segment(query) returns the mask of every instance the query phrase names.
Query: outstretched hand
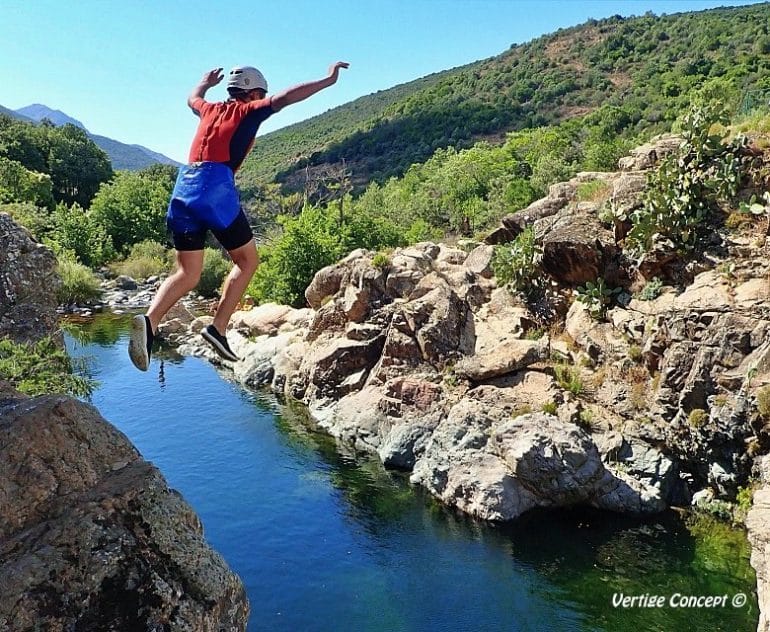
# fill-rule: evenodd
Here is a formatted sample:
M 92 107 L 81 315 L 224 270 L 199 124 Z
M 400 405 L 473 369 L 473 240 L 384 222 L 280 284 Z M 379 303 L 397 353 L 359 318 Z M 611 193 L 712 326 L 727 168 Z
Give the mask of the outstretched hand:
M 222 73 L 223 68 L 216 68 L 204 74 L 201 83 L 208 87 L 212 87 L 217 85 L 223 80 L 224 76 Z
M 349 68 L 349 63 L 340 61 L 330 65 L 328 75 L 336 81 L 338 77 L 340 68 L 345 69 Z

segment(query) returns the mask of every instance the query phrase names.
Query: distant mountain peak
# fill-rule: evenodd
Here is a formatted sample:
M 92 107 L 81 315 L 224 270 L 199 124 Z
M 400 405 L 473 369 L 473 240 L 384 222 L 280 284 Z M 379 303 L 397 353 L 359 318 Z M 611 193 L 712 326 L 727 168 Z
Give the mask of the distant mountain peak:
M 177 162 L 164 155 L 137 144 L 128 144 L 106 137 L 91 133 L 82 123 L 59 110 L 53 109 L 43 104 L 33 104 L 11 111 L 15 114 L 27 119 L 37 122 L 47 119 L 57 126 L 71 124 L 83 129 L 94 142 L 98 146 L 108 155 L 114 169 L 119 170 L 138 170 L 157 163 L 179 166 Z
M 79 121 L 71 117 L 62 111 L 53 109 L 43 104 L 32 104 L 15 110 L 17 113 L 39 122 L 44 119 L 48 119 L 57 126 L 68 124 L 72 124 L 82 129 L 87 131 L 85 126 Z

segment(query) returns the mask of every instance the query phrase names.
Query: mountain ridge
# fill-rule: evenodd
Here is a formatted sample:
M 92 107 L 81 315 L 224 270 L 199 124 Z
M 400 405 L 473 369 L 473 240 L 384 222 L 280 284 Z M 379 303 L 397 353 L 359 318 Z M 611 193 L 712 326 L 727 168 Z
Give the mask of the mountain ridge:
M 72 124 L 84 130 L 94 142 L 98 146 L 107 154 L 115 170 L 139 170 L 158 163 L 179 166 L 178 162 L 162 154 L 138 144 L 129 144 L 107 137 L 90 132 L 80 121 L 59 110 L 51 108 L 47 105 L 36 103 L 13 110 L 2 108 L 3 112 L 24 120 L 38 123 L 45 119 L 49 120 L 56 126 Z
M 507 133 L 548 126 L 593 113 L 616 132 L 632 136 L 646 130 L 667 131 L 702 86 L 725 80 L 714 92 L 723 98 L 734 98 L 747 85 L 761 84 L 770 73 L 770 3 L 758 4 L 670 14 L 623 17 L 618 15 L 556 30 L 525 43 L 516 43 L 500 54 L 400 86 L 400 94 L 393 94 L 394 88 L 354 101 L 302 122 L 261 136 L 255 149 L 241 167 L 238 180 L 244 190 L 255 190 L 272 180 L 283 184 L 285 190 L 302 190 L 305 174 L 344 162 L 358 184 L 402 176 L 411 164 L 424 162 L 439 148 L 464 149 L 483 139 L 504 139 Z

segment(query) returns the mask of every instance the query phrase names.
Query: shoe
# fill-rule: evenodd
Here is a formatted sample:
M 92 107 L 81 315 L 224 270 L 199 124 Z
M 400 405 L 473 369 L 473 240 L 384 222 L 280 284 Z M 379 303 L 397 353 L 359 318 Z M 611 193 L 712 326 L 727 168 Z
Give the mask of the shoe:
M 132 327 L 128 349 L 129 356 L 136 368 L 142 371 L 148 371 L 154 338 L 150 321 L 145 315 L 140 314 L 133 317 L 132 322 Z
M 202 330 L 201 335 L 206 341 L 210 343 L 217 353 L 224 359 L 235 362 L 239 359 L 229 347 L 226 337 L 220 334 L 218 330 L 213 325 L 209 325 Z

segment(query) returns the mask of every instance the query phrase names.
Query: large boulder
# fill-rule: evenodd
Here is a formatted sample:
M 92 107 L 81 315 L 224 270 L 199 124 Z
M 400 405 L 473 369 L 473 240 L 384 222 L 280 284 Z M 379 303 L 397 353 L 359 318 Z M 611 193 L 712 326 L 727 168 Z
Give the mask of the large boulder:
M 624 479 L 604 467 L 597 446 L 584 431 L 551 415 L 539 413 L 525 414 L 512 419 L 509 410 L 492 397 L 488 386 L 485 395 L 476 399 L 463 399 L 453 407 L 433 432 L 422 456 L 415 464 L 411 480 L 424 486 L 442 501 L 479 517 L 492 520 L 510 520 L 535 507 L 562 507 L 585 504 L 625 513 L 643 513 L 661 511 L 665 505 L 658 492 L 643 483 Z
M 49 249 L 35 241 L 26 230 L 14 222 L 8 214 L 0 213 L 0 308 L 0 338 L 9 338 L 16 342 L 31 342 L 53 333 L 57 330 L 56 293 L 61 284 L 57 271 L 56 258 Z
M 19 630 L 245 630 L 249 607 L 242 583 L 205 541 L 200 520 L 178 493 L 169 488 L 159 470 L 142 458 L 124 435 L 105 421 L 93 407 L 64 396 L 49 396 L 27 399 L 5 388 L 0 395 L 0 586 L 0 629 Z

